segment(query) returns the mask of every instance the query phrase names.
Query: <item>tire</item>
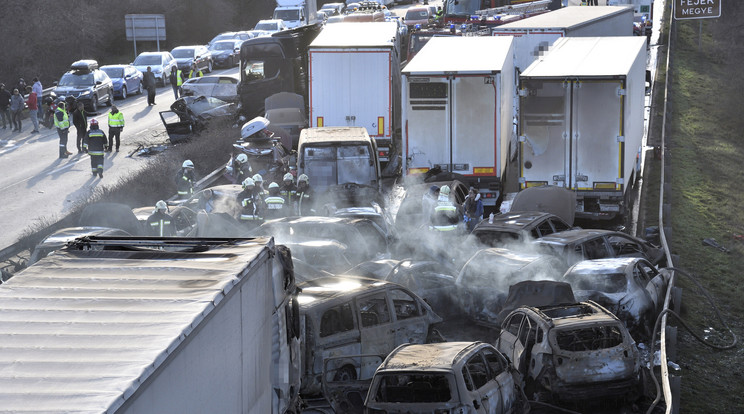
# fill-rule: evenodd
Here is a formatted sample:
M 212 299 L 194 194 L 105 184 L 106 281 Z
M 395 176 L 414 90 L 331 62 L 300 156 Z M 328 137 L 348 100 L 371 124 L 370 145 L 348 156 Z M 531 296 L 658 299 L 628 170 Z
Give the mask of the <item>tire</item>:
M 138 87 L 135 93 L 137 94 L 141 94 L 143 93 L 142 82 L 141 80 L 138 85 Z
M 108 98 L 106 104 L 107 107 L 111 107 L 113 104 L 113 90 L 110 90 L 108 94 Z
M 356 371 L 353 366 L 349 365 L 345 365 L 338 370 L 334 376 L 333 382 L 343 382 L 352 381 L 357 379 Z
M 126 99 L 127 97 L 127 90 L 126 86 L 123 86 L 122 89 L 121 97 L 122 99 Z
M 95 95 L 92 97 L 91 106 L 91 112 L 95 113 L 98 112 L 98 99 L 97 95 Z
M 208 62 L 208 66 L 207 71 L 208 73 L 212 73 L 213 69 L 213 64 L 211 60 L 209 61 Z

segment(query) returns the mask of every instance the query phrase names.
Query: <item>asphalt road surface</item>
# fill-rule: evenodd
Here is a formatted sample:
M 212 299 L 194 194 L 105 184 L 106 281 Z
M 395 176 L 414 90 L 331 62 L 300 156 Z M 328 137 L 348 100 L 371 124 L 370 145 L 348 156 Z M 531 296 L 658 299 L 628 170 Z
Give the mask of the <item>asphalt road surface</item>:
M 24 119 L 22 133 L 11 132 L 11 128 L 0 130 L 0 197 L 2 201 L 3 219 L 0 223 L 0 249 L 15 242 L 26 230 L 37 222 L 55 221 L 65 216 L 76 203 L 86 199 L 96 188 L 113 185 L 121 179 L 145 165 L 148 159 L 126 156 L 140 144 L 153 145 L 167 142 L 167 137 L 158 112 L 168 110 L 175 98 L 171 86 L 158 87 L 154 106 L 147 106 L 147 92 L 114 102 L 125 117 L 125 127 L 122 134 L 120 152 L 106 153 L 104 164 L 104 179 L 92 178 L 89 158 L 87 154 L 77 154 L 75 128 L 71 125 L 67 148 L 73 155 L 66 159 L 58 159 L 59 139 L 56 130 L 40 126 L 41 134 L 30 134 L 33 127 L 29 119 Z M 109 108 L 103 105 L 95 116 L 104 131 L 108 136 L 107 119 Z M 238 74 L 237 68 L 215 71 L 211 74 Z

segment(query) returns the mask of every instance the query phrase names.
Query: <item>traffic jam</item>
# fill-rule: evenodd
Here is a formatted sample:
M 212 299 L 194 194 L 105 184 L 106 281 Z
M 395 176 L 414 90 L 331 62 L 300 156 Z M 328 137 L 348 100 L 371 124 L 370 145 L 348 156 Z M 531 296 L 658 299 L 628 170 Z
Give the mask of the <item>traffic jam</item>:
M 148 90 L 148 75 L 159 85 L 173 84 L 176 101 L 159 115 L 171 145 L 200 139 L 217 125 L 231 124 L 237 137 L 222 166 L 197 180 L 191 160 L 185 160 L 176 179 L 178 194 L 153 206 L 86 205 L 75 227 L 54 231 L 33 249 L 26 270 L 2 276 L 0 310 L 13 315 L 5 324 L 24 327 L 17 338 L 0 328 L 0 354 L 15 361 L 12 376 L 0 376 L 0 388 L 14 388 L 12 378 L 24 378 L 25 392 L 2 394 L 10 411 L 21 410 L 25 398 L 50 411 L 318 413 L 635 413 L 654 409 L 656 394 L 650 377 L 659 363 L 657 326 L 673 273 L 657 237 L 646 240 L 624 232 L 642 170 L 650 20 L 634 4 L 599 7 L 561 6 L 561 1 L 543 0 L 513 5 L 447 0 L 441 6 L 413 4 L 406 8 L 375 2 L 315 4 L 315 0 L 278 0 L 273 19 L 260 21 L 253 31 L 222 33 L 205 46 L 180 46 L 170 52 L 143 52 L 129 65 L 99 66 L 94 60 L 76 61 L 58 84 L 53 103 L 83 104 L 88 111 Z M 239 75 L 207 74 L 217 68 L 238 66 Z M 53 311 L 70 316 L 71 323 L 44 317 Z M 75 356 L 60 358 L 51 354 L 54 347 Z M 92 80 L 88 93 L 73 88 Z

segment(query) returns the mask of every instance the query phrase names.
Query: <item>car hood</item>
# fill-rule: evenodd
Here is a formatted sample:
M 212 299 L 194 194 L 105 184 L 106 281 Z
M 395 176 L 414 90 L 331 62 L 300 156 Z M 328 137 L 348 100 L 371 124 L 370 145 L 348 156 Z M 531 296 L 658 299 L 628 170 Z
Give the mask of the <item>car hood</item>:
M 228 50 L 223 50 L 219 51 L 213 51 L 212 53 L 213 57 L 222 57 L 229 56 L 232 52 Z
M 70 94 L 76 95 L 89 90 L 93 87 L 91 86 L 87 87 L 56 87 L 53 92 L 58 96 L 72 95 Z
M 186 64 L 190 64 L 193 60 L 193 58 L 176 58 L 175 60 L 179 65 Z

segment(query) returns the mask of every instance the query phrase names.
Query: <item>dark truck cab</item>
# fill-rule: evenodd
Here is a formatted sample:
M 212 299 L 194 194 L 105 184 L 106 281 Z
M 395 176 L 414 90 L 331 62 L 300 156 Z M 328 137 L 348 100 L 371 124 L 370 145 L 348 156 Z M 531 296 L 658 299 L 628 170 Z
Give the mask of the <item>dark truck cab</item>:
M 247 118 L 265 115 L 264 100 L 268 97 L 280 92 L 291 92 L 304 96 L 307 106 L 307 72 L 308 63 L 307 50 L 308 46 L 321 30 L 322 26 L 318 24 L 313 24 L 275 33 L 270 36 L 248 39 L 242 44 L 240 54 L 241 61 L 240 82 L 238 92 L 242 105 L 242 111 Z

